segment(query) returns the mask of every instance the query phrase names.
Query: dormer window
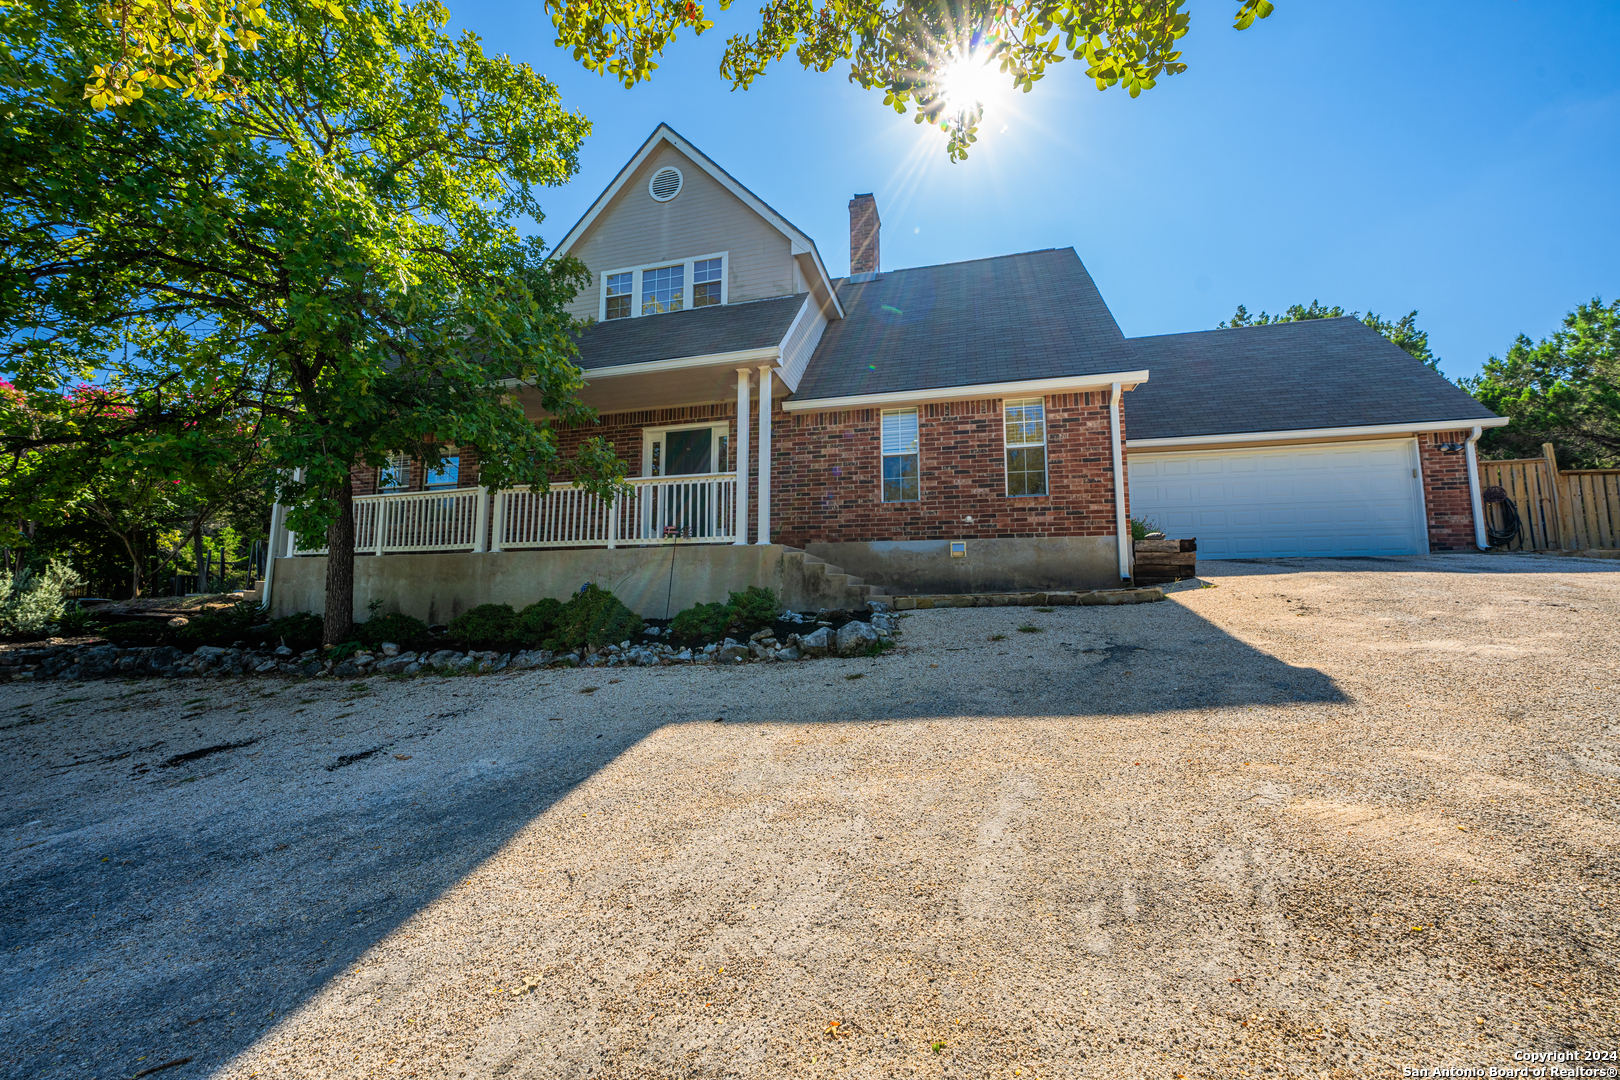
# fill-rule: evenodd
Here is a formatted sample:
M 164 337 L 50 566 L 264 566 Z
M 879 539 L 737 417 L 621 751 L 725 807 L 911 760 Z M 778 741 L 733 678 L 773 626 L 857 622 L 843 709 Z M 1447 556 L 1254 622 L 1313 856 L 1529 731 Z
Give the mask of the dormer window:
M 633 289 L 634 274 L 628 272 L 607 275 L 604 319 L 608 320 L 631 317 L 632 313 Z
M 722 305 L 727 302 L 727 252 L 699 256 L 673 263 L 660 263 L 612 270 L 602 276 L 600 321 L 676 312 L 688 309 Z
M 641 314 L 645 315 L 679 311 L 684 308 L 684 297 L 685 263 L 642 271 L 642 297 Z

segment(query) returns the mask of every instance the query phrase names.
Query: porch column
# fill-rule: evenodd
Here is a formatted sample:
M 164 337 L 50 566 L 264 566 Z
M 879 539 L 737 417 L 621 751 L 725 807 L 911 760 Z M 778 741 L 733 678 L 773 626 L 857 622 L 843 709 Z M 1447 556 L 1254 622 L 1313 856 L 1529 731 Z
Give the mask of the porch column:
M 759 381 L 760 385 L 758 511 L 757 544 L 770 544 L 772 430 L 772 367 L 768 365 L 759 365 Z
M 747 545 L 748 521 L 748 432 L 750 420 L 750 386 L 751 370 L 746 367 L 738 367 L 737 433 L 736 442 L 737 468 L 735 525 L 737 534 L 735 545 Z

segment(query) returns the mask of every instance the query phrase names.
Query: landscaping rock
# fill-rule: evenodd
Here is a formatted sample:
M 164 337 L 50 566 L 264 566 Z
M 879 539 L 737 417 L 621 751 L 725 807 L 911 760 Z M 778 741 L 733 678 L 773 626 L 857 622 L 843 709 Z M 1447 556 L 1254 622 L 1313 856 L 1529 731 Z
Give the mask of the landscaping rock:
M 514 667 L 524 669 L 542 666 L 551 660 L 552 655 L 549 651 L 541 650 L 525 650 L 517 653 L 511 662 Z
M 387 658 L 377 665 L 377 671 L 386 674 L 400 674 L 405 673 L 406 669 L 414 664 L 417 658 L 415 652 L 408 652 Z
M 260 674 L 265 674 L 276 670 L 277 665 L 277 661 L 270 659 L 258 664 L 254 669 L 255 673 Z
M 829 627 L 823 626 L 811 633 L 799 637 L 799 647 L 810 656 L 825 656 L 832 648 L 835 642 L 834 634 Z
M 777 651 L 775 655 L 777 660 L 788 661 L 795 661 L 802 658 L 802 652 L 791 644 Z
M 294 651 L 288 646 L 284 644 L 274 650 L 274 655 L 281 658 L 289 658 L 294 655 Z
M 398 644 L 391 642 L 382 642 L 380 648 L 383 655 L 388 658 L 393 658 L 400 655 L 401 650 Z
M 351 659 L 339 663 L 333 670 L 333 674 L 340 677 L 357 675 L 361 673 L 360 667 Z M 265 666 L 261 665 L 259 671 L 265 671 Z M 267 663 L 273 667 L 276 662 L 272 661 Z
M 192 653 L 193 660 L 215 662 L 227 654 L 228 650 L 222 647 L 203 645 L 195 648 Z
M 864 653 L 880 640 L 877 630 L 867 622 L 851 621 L 839 629 L 836 636 L 837 653 L 841 656 L 850 656 Z
M 439 650 L 426 658 L 424 662 L 428 667 L 439 668 L 449 667 L 462 658 L 463 654 L 453 650 Z
M 750 653 L 748 647 L 727 639 L 727 643 L 719 648 L 714 655 L 715 661 L 723 663 L 733 663 L 746 659 Z

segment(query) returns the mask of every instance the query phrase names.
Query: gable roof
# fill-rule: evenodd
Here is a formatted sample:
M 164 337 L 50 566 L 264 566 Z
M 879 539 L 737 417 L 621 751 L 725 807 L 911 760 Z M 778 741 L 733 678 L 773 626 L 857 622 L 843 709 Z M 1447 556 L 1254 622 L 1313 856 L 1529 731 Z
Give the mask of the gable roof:
M 637 318 L 618 319 L 589 325 L 578 338 L 579 366 L 588 373 L 595 369 L 681 358 L 716 355 L 778 346 L 806 300 L 805 293 L 756 301 L 701 308 Z
M 660 123 L 653 132 L 554 249 L 556 254 L 565 254 L 580 241 L 644 162 L 663 144 L 667 143 L 686 157 L 788 239 L 792 256 L 808 255 L 835 307 L 838 301 L 834 288 L 834 281 L 828 273 L 813 240 L 678 133 L 666 123 Z
M 807 401 L 1128 372 L 1142 368 L 1073 248 L 1062 248 L 860 276 L 861 280 L 844 279 L 838 290 L 846 318 L 829 324 L 796 392 L 794 406 Z
M 1152 372 L 1152 380 L 1134 391 L 1128 401 L 1128 442 L 1200 436 L 1435 423 L 1437 427 L 1492 420 L 1505 423 L 1466 393 L 1355 318 L 1341 317 L 1129 339 L 1141 365 Z

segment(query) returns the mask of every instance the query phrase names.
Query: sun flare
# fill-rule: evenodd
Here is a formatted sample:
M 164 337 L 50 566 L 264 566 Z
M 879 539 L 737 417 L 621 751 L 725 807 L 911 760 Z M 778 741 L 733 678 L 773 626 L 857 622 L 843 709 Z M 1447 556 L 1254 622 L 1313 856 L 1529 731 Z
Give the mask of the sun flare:
M 976 105 L 988 112 L 993 105 L 999 104 L 1008 97 L 1012 88 L 1010 78 L 995 65 L 982 57 L 970 53 L 964 56 L 953 57 L 942 70 L 939 79 L 939 87 L 950 112 L 957 113 L 971 109 Z

